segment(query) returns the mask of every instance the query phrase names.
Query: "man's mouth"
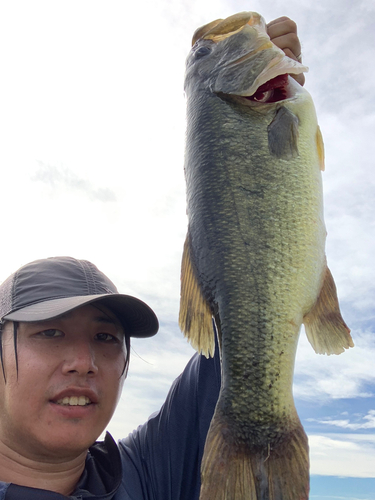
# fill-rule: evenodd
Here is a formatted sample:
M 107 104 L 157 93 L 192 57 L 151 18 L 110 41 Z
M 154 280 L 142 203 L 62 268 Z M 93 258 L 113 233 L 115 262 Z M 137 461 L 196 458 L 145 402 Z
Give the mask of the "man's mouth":
M 64 406 L 84 406 L 88 405 L 92 403 L 90 399 L 86 396 L 66 396 L 56 401 L 55 404 L 61 405 Z

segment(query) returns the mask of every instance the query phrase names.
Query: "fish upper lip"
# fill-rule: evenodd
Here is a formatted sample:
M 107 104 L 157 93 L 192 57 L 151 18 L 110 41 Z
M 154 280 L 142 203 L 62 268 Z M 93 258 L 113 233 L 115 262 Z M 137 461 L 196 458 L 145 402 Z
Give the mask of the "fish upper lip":
M 251 50 L 240 56 L 227 62 L 226 64 L 228 67 L 243 63 L 245 61 L 255 56 L 264 49 L 256 48 L 258 49 L 252 50 Z
M 98 403 L 98 397 L 94 390 L 88 388 L 70 387 L 58 393 L 51 398 L 50 399 L 51 402 L 55 403 L 65 397 L 72 397 L 76 396 L 77 397 L 84 396 L 90 399 L 90 402 L 96 404 Z
M 286 74 L 289 76 L 293 74 L 301 73 L 308 70 L 307 67 L 285 56 L 286 57 L 275 57 L 269 61 L 267 65 L 262 70 L 254 79 L 247 84 L 246 88 L 240 89 L 231 88 L 226 90 L 225 87 L 216 89 L 214 84 L 213 91 L 217 93 L 220 92 L 224 94 L 250 97 L 256 93 L 261 86 L 279 76 Z M 300 67 L 298 68 L 294 65 L 296 64 Z

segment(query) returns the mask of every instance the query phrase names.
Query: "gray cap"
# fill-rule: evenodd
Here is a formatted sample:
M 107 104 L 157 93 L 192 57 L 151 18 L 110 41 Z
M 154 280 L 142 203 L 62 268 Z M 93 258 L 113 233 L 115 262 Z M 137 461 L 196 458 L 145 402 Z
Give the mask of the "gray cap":
M 119 294 L 114 284 L 90 262 L 69 257 L 55 257 L 31 262 L 22 267 L 0 285 L 0 323 L 6 320 L 24 322 L 31 322 L 42 321 L 55 318 L 81 306 L 99 301 L 111 309 L 121 322 L 126 333 L 131 337 L 141 338 L 150 337 L 157 333 L 159 326 L 156 315 L 150 307 L 140 300 L 129 295 Z

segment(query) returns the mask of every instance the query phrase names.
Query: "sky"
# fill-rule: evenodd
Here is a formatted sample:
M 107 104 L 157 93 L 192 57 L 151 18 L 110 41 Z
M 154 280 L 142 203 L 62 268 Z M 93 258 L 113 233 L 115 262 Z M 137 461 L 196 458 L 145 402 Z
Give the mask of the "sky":
M 177 328 L 180 264 L 187 223 L 185 212 L 184 154 L 185 104 L 183 89 L 184 66 L 194 29 L 206 23 L 247 9 L 261 13 L 268 22 L 284 14 L 297 22 L 304 64 L 309 67 L 305 87 L 313 97 L 326 148 L 326 170 L 323 174 L 328 263 L 337 284 L 342 313 L 352 332 L 355 348 L 339 356 L 316 356 L 302 331 L 296 359 L 294 390 L 297 409 L 309 438 L 311 465 L 311 500 L 375 500 L 375 267 L 372 260 L 375 253 L 375 182 L 373 171 L 375 152 L 374 44 L 375 4 L 370 0 L 314 0 L 266 0 L 249 2 L 240 0 L 148 0 L 134 4 L 123 1 L 71 0 L 0 1 L 0 89 L 0 175 L 2 214 L 2 251 L 0 263 L 0 282 L 26 262 L 50 256 L 67 255 L 92 261 L 115 282 L 121 292 L 135 295 L 150 304 L 158 315 L 161 324 L 159 336 L 146 341 L 134 341 L 130 371 L 118 409 L 108 428 L 116 438 L 124 437 L 161 406 L 173 379 L 180 373 L 193 351 Z

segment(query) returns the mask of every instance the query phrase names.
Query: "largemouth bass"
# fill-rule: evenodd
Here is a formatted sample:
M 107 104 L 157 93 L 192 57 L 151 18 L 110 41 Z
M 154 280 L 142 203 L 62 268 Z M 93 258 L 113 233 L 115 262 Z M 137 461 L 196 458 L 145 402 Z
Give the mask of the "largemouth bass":
M 245 12 L 209 24 L 196 31 L 186 67 L 187 126 L 185 168 L 187 191 L 188 232 L 183 255 L 181 279 L 180 327 L 195 348 L 208 356 L 214 353 L 213 317 L 217 327 L 222 365 L 222 387 L 206 442 L 202 466 L 201 500 L 300 500 L 309 498 L 309 464 L 307 439 L 294 405 L 292 387 L 295 357 L 300 327 L 303 322 L 308 338 L 317 353 L 338 354 L 353 345 L 349 330 L 341 316 L 334 281 L 326 265 L 321 174 L 324 163 L 323 142 L 310 95 L 288 75 L 304 72 L 306 68 L 289 58 L 270 41 L 262 18 L 258 14 Z

